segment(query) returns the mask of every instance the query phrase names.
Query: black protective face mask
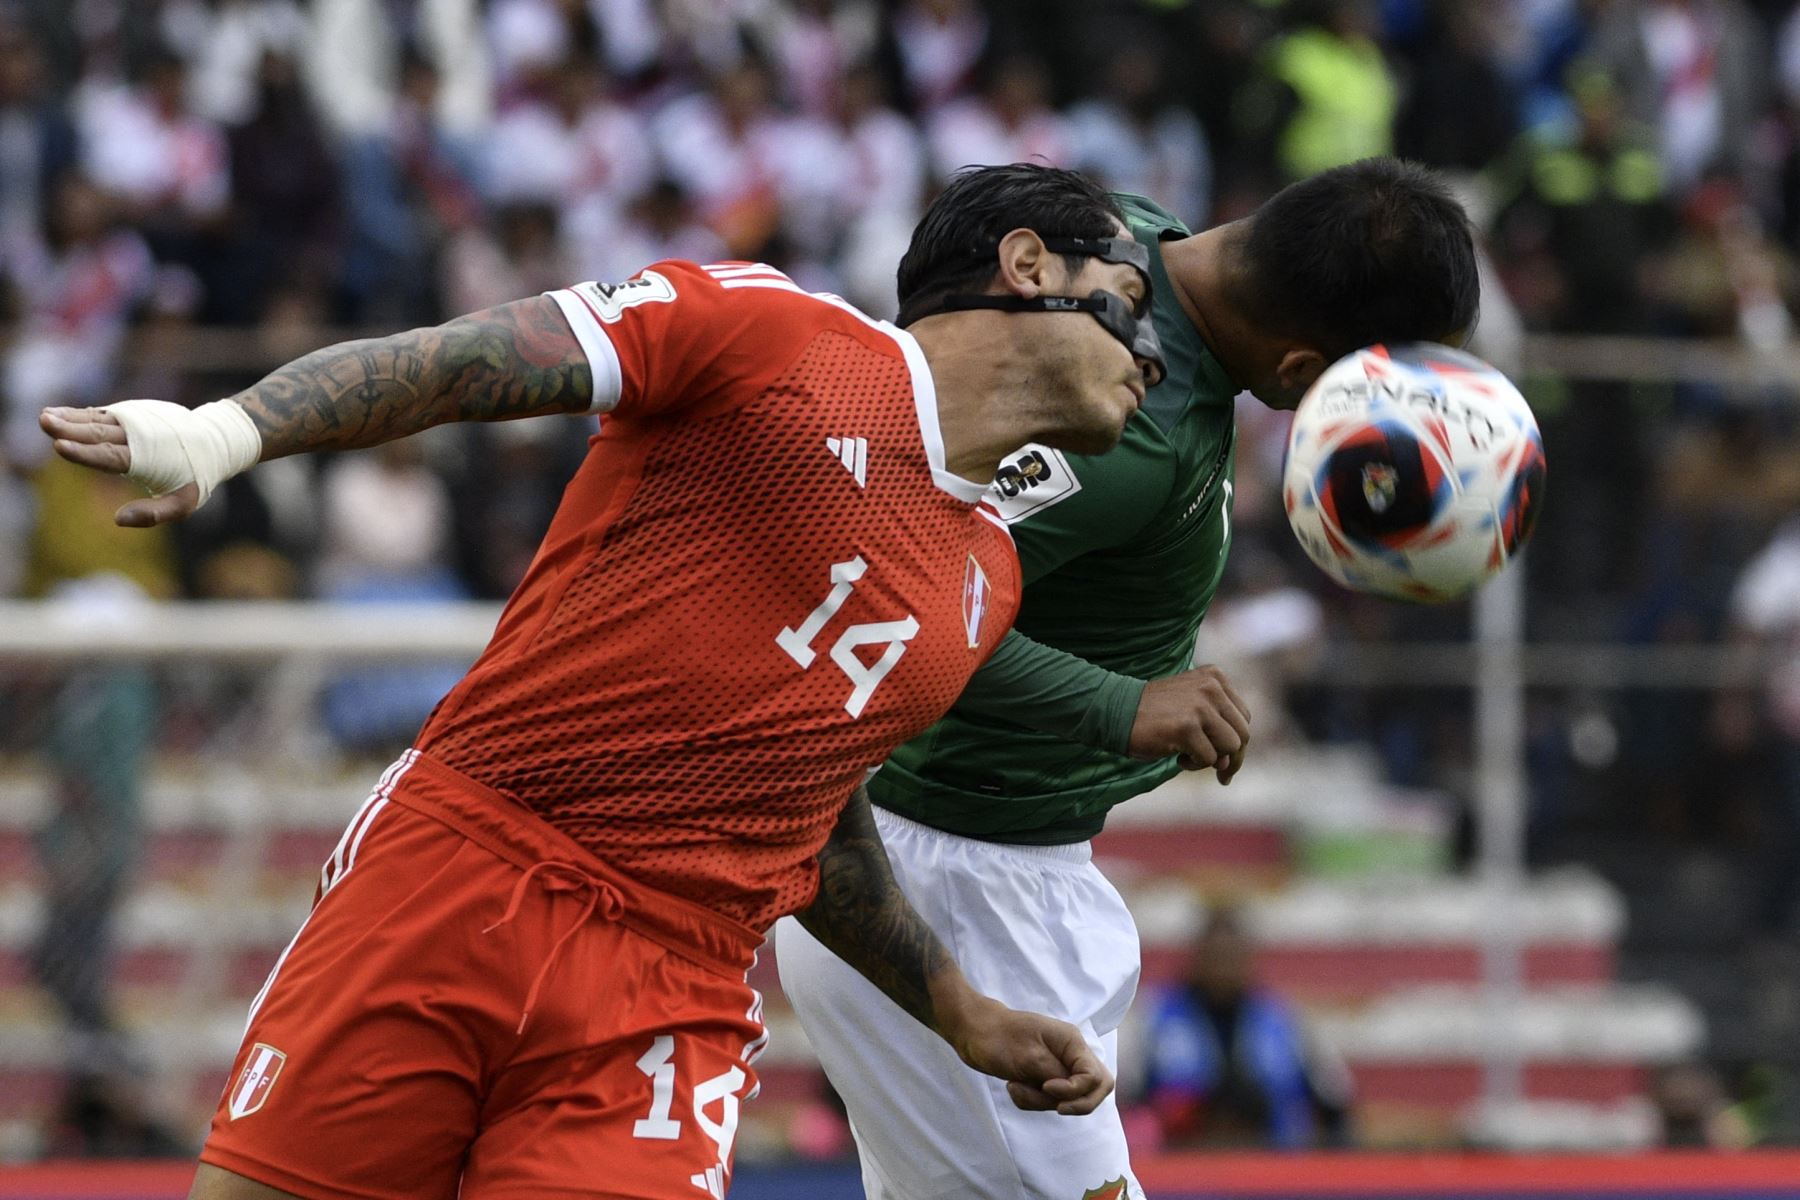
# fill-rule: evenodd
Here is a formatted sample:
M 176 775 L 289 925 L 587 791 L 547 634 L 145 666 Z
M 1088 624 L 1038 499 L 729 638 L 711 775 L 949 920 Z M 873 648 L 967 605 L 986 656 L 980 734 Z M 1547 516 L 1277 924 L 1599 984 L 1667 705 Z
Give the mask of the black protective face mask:
M 1063 296 L 1018 297 L 1013 295 L 960 293 L 947 295 L 930 310 L 902 313 L 899 323 L 902 327 L 933 313 L 984 309 L 1011 312 L 1086 312 L 1094 316 L 1105 330 L 1148 364 L 1145 371 L 1146 386 L 1155 387 L 1166 375 L 1167 369 L 1151 316 L 1151 281 L 1148 249 L 1131 238 L 1074 238 L 1052 237 L 1043 239 L 1047 249 L 1054 253 L 1085 255 L 1132 267 L 1140 273 L 1146 290 L 1140 316 L 1121 295 L 1098 288 L 1085 297 Z M 983 253 L 989 256 L 997 246 Z

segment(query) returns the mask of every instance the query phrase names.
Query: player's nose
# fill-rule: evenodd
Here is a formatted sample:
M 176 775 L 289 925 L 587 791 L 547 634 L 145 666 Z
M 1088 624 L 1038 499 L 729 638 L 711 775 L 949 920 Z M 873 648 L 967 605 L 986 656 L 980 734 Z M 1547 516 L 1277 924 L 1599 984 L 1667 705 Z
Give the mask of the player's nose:
M 1146 391 L 1161 382 L 1164 374 L 1164 367 L 1160 360 L 1140 354 L 1134 353 L 1134 358 L 1138 367 L 1143 387 Z

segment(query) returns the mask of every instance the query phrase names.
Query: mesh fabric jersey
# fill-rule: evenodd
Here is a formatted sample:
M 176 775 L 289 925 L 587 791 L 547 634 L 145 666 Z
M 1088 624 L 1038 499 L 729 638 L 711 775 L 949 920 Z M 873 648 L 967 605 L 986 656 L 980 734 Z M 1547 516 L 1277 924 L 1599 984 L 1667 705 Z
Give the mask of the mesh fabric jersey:
M 586 285 L 554 295 L 589 352 L 599 393 L 618 397 L 486 652 L 426 724 L 417 748 L 536 813 L 633 879 L 711 907 L 757 931 L 809 901 L 816 886 L 816 856 L 851 791 L 890 750 L 940 716 L 1003 635 L 1017 604 L 1017 561 L 1006 531 L 977 486 L 945 472 L 932 381 L 916 341 L 833 300 L 808 294 L 769 267 L 662 263 L 625 286 Z

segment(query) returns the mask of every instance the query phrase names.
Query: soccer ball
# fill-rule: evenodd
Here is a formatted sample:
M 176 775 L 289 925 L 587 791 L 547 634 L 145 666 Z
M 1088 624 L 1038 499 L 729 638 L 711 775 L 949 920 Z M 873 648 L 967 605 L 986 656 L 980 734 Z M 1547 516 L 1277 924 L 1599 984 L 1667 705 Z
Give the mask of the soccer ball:
M 1464 596 L 1503 568 L 1527 541 L 1543 499 L 1547 467 L 1538 426 L 1521 394 L 1500 372 L 1470 354 L 1435 344 L 1366 347 L 1334 363 L 1309 390 L 1295 413 L 1286 449 L 1282 497 L 1291 527 L 1308 556 L 1333 579 L 1351 589 L 1397 599 L 1436 603 Z

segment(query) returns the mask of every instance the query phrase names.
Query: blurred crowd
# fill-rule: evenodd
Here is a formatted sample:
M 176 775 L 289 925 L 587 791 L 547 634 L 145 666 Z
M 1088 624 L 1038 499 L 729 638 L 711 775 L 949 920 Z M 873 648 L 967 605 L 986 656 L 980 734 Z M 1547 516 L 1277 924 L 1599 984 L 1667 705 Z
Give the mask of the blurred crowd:
M 1456 173 L 1497 266 L 1484 309 L 1493 354 L 1517 331 L 1726 335 L 1766 349 L 1788 344 L 1800 241 L 1800 17 L 1792 0 L 1216 0 L 0 0 L 0 295 L 11 336 L 0 364 L 0 451 L 8 467 L 0 532 L 0 594 L 40 594 L 103 563 L 157 596 L 500 597 L 518 577 L 583 439 L 564 422 L 457 431 L 376 455 L 255 474 L 177 535 L 118 539 L 82 515 L 112 506 L 108 486 L 49 465 L 33 418 L 40 407 L 145 394 L 194 403 L 234 389 L 334 328 L 391 329 L 489 305 L 581 278 L 621 279 L 657 257 L 764 259 L 883 316 L 893 310 L 893 265 L 930 190 L 960 165 L 1036 158 L 1089 170 L 1116 188 L 1149 194 L 1196 227 L 1241 216 L 1283 182 L 1359 156 L 1396 152 Z M 1694 569 L 1677 519 L 1666 547 L 1629 535 L 1657 505 L 1718 510 L 1720 482 L 1759 519 L 1800 495 L 1800 473 L 1765 462 L 1772 410 L 1735 395 L 1641 396 L 1619 384 L 1537 395 L 1557 461 L 1557 500 L 1589 515 L 1543 547 L 1538 575 L 1559 618 L 1616 621 L 1618 600 Z M 1266 587 L 1296 576 L 1266 562 L 1291 558 L 1269 507 L 1250 501 L 1245 576 Z M 1281 419 L 1248 411 L 1245 498 L 1279 452 Z M 1671 407 L 1699 425 L 1653 431 Z M 197 344 L 194 331 L 224 328 L 242 337 Z M 1685 494 L 1651 488 L 1665 469 Z
M 338 331 L 392 331 L 585 278 L 620 279 L 661 256 L 766 260 L 883 316 L 893 311 L 893 267 L 924 201 L 958 166 L 1033 158 L 1076 167 L 1157 200 L 1197 228 L 1242 216 L 1285 182 L 1358 157 L 1396 152 L 1445 170 L 1467 200 L 1489 260 L 1477 349 L 1514 370 L 1520 333 L 1708 337 L 1776 357 L 1792 345 L 1800 270 L 1800 3 L 1790 0 L 237 0 L 0 0 L 0 595 L 42 596 L 102 571 L 153 597 L 413 600 L 504 597 L 522 573 L 592 426 L 572 419 L 447 429 L 366 455 L 279 462 L 232 482 L 193 520 L 174 530 L 119 532 L 106 519 L 125 489 L 52 460 L 34 422 L 39 408 L 146 395 L 193 404 L 230 393 Z M 1609 360 L 1597 349 L 1583 380 L 1522 375 L 1551 449 L 1552 497 L 1529 564 L 1534 636 L 1652 644 L 1714 639 L 1785 654 L 1800 627 L 1790 576 L 1800 536 L 1800 431 L 1791 389 L 1730 383 L 1642 385 L 1604 379 Z M 1800 726 L 1790 685 L 1720 697 L 1674 691 L 1568 698 L 1534 718 L 1534 828 L 1555 830 L 1598 776 L 1672 832 L 1752 838 L 1774 802 L 1784 863 L 1800 866 Z M 1467 606 L 1410 613 L 1331 590 L 1299 557 L 1273 500 L 1286 417 L 1244 402 L 1232 574 L 1209 627 L 1217 654 L 1301 665 L 1334 635 L 1430 640 L 1466 636 Z M 1466 792 L 1471 738 L 1463 693 L 1296 691 L 1264 707 L 1263 733 L 1374 740 L 1394 781 Z M 326 705 L 332 734 L 350 747 L 404 741 L 442 680 L 427 673 L 404 683 L 349 679 Z M 1706 785 L 1722 777 L 1748 782 L 1722 805 Z
M 53 460 L 34 420 L 41 407 L 145 396 L 196 404 L 231 393 L 338 332 L 389 332 L 585 279 L 619 280 L 662 257 L 764 260 L 883 317 L 893 312 L 893 270 L 923 203 L 959 166 L 1038 158 L 1155 199 L 1196 228 L 1241 217 L 1286 182 L 1364 156 L 1399 153 L 1450 173 L 1479 229 L 1489 272 L 1476 348 L 1514 371 L 1521 333 L 1729 339 L 1753 357 L 1791 355 L 1800 290 L 1800 0 L 0 0 L 0 597 L 411 600 L 505 597 L 524 570 L 593 425 L 573 418 L 445 429 L 367 454 L 272 463 L 230 484 L 179 529 L 119 532 L 108 519 L 127 488 Z M 1735 645 L 1750 664 L 1794 663 L 1742 688 L 1538 695 L 1530 718 L 1534 854 L 1570 826 L 1620 812 L 1673 838 L 1753 847 L 1762 860 L 1755 927 L 1790 933 L 1800 870 L 1800 413 L 1792 386 L 1611 381 L 1603 356 L 1580 378 L 1520 377 L 1545 429 L 1553 483 L 1529 567 L 1531 634 L 1548 639 Z M 1278 702 L 1257 704 L 1260 738 L 1373 740 L 1392 780 L 1467 796 L 1473 755 L 1466 691 L 1264 685 L 1314 661 L 1335 636 L 1428 642 L 1468 636 L 1468 606 L 1407 610 L 1333 591 L 1297 552 L 1274 499 L 1287 418 L 1243 401 L 1231 576 L 1206 630 L 1206 656 L 1234 664 Z M 1154 1097 L 1176 1142 L 1221 1088 L 1208 1021 L 1263 1008 L 1205 979 L 1170 1011 L 1172 1053 Z M 404 743 L 455 672 L 388 671 L 334 681 L 321 720 L 352 751 Z M 1255 1112 L 1329 1130 L 1341 1116 L 1300 1049 Z M 71 734 L 152 710 L 144 680 L 102 672 L 87 703 L 52 713 Z M 84 787 L 129 812 L 137 746 L 96 765 Z M 93 983 L 84 976 L 57 985 L 78 1026 Z M 117 869 L 66 888 L 117 891 Z
M 400 599 L 504 597 L 522 572 L 584 442 L 585 423 L 546 421 L 446 430 L 368 455 L 273 465 L 238 480 L 181 529 L 121 534 L 105 520 L 123 487 L 51 461 L 34 421 L 40 407 L 147 395 L 195 404 L 231 392 L 336 330 L 393 330 L 587 278 L 620 279 L 659 257 L 764 259 L 883 316 L 893 310 L 893 267 L 924 200 L 958 166 L 1032 158 L 1072 166 L 1156 199 L 1196 227 L 1241 216 L 1284 182 L 1360 156 L 1397 152 L 1451 172 L 1468 201 L 1492 263 L 1477 347 L 1507 365 L 1518 334 L 1707 336 L 1775 355 L 1791 345 L 1800 270 L 1800 4 L 1790 0 L 288 0 L 0 0 L 0 595 L 40 595 L 105 570 L 158 597 Z M 1780 530 L 1800 502 L 1794 397 L 1781 389 L 1525 378 L 1553 463 L 1553 497 L 1531 561 L 1534 632 L 1547 637 L 1788 645 L 1800 620 L 1786 576 L 1800 529 Z M 1701 782 L 1777 760 L 1799 849 L 1800 739 L 1790 696 L 1726 698 L 1699 741 L 1670 736 L 1696 699 L 1671 691 L 1599 706 L 1599 723 L 1543 722 L 1538 807 L 1554 821 L 1582 769 L 1617 765 L 1670 828 L 1748 821 L 1711 807 Z M 1455 638 L 1467 629 L 1463 608 L 1404 615 L 1330 591 L 1298 559 L 1272 500 L 1286 418 L 1246 404 L 1231 585 L 1214 623 L 1230 647 L 1273 656 L 1341 629 L 1372 637 Z M 1446 784 L 1467 764 L 1466 711 L 1457 698 L 1420 691 L 1387 699 L 1294 696 L 1291 727 L 1312 737 L 1373 737 L 1399 782 Z M 328 716 L 342 739 L 404 737 L 433 679 L 404 694 L 351 696 Z

